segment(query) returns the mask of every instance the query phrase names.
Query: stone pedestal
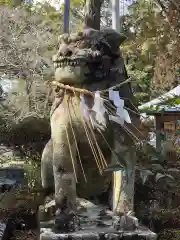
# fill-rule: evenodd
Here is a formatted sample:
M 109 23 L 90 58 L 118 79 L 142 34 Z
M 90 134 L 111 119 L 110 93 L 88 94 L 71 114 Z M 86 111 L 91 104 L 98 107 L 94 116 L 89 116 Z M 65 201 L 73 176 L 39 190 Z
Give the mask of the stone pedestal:
M 157 239 L 156 234 L 153 233 L 147 229 L 141 229 L 131 232 L 133 231 L 125 231 L 127 232 L 120 231 L 116 232 L 111 228 L 103 228 L 105 229 L 97 228 L 89 228 L 89 230 L 83 230 L 72 233 L 57 234 L 47 230 L 43 230 L 40 235 L 40 240 L 55 240 L 76 239 L 99 240 L 99 239 L 103 240 L 108 239 L 110 240 L 115 239 L 113 240 L 121 239 L 126 240 L 124 239 L 131 240 L 129 239 L 136 240 L 153 240 Z
M 114 218 L 113 220 L 112 212 L 107 210 L 102 206 L 96 205 L 86 200 L 83 199 L 79 201 L 81 206 L 80 210 L 78 214 L 79 224 L 79 228 L 74 232 L 64 232 L 58 233 L 53 231 L 53 228 L 55 221 L 52 217 L 49 221 L 47 215 L 45 221 L 40 221 L 40 240 L 48 240 L 79 239 L 88 240 L 93 239 L 91 240 L 100 239 L 126 239 L 131 240 L 129 239 L 138 240 L 154 240 L 157 238 L 156 234 L 152 232 L 147 228 L 142 226 L 138 226 L 134 229 L 118 230 L 113 227 Z M 55 211 L 49 211 L 45 206 L 45 212 L 50 214 Z M 53 203 L 45 205 L 52 208 L 54 204 Z M 41 216 L 42 218 L 42 212 Z M 42 207 L 41 210 L 42 211 Z

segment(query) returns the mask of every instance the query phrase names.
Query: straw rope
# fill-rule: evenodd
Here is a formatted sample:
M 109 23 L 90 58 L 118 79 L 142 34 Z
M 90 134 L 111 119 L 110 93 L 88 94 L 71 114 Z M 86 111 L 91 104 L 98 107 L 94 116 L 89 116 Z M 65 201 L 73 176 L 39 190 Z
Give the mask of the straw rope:
M 57 86 L 66 90 L 69 90 L 73 92 L 76 92 L 89 95 L 94 96 L 94 92 L 89 91 L 86 89 L 76 88 L 72 86 L 66 85 L 62 83 L 58 83 L 60 82 L 53 80 L 55 81 L 49 82 L 45 82 L 51 86 Z M 127 80 L 123 82 L 112 87 L 111 89 L 115 89 L 122 86 L 123 85 L 128 83 L 133 80 L 131 79 L 133 78 L 128 78 Z M 105 93 L 109 91 L 109 89 L 104 89 L 106 90 L 101 90 L 100 93 Z

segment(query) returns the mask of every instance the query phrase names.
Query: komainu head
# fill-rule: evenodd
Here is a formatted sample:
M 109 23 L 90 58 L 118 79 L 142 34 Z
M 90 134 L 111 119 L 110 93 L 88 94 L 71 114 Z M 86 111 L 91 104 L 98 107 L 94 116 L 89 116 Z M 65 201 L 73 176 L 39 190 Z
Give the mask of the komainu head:
M 93 29 L 86 29 L 82 32 L 61 35 L 58 40 L 58 49 L 57 54 L 53 56 L 53 61 L 55 73 L 55 80 L 59 82 L 67 85 L 71 85 L 80 87 L 85 84 L 85 85 L 99 82 L 104 81 L 111 78 L 112 73 L 119 70 L 120 59 L 122 59 L 120 52 L 119 45 L 123 42 L 125 38 L 112 29 L 106 29 L 98 31 Z M 124 67 L 122 62 L 122 64 L 122 70 Z

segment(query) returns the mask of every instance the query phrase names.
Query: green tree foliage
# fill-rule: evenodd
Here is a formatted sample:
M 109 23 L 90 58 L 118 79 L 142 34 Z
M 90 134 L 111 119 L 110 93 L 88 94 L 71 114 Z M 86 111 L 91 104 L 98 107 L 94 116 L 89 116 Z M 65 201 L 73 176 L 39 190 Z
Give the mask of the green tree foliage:
M 20 6 L 23 2 L 22 0 L 0 0 L 0 5 L 5 5 L 11 8 L 14 7 Z
M 177 51 L 177 47 L 175 47 L 175 41 L 177 41 L 177 35 L 173 35 L 174 29 L 173 25 L 169 21 L 170 13 L 165 12 L 155 1 L 138 0 L 129 7 L 129 13 L 124 17 L 123 32 L 127 37 L 127 40 L 122 49 L 124 54 L 129 72 L 135 79 L 134 90 L 137 97 L 140 103 L 150 100 L 150 98 L 161 94 L 161 89 L 165 91 L 169 90 L 172 86 L 175 77 L 175 69 L 178 68 L 174 65 L 171 57 L 173 53 Z M 155 92 L 154 96 L 152 94 L 152 88 L 158 86 L 158 92 Z M 177 56 L 174 60 L 177 60 Z M 169 81 L 171 83 L 165 83 Z
M 123 27 L 124 33 L 127 37 L 128 40 L 125 43 L 123 47 L 123 51 L 126 61 L 129 74 L 135 78 L 134 90 L 137 97 L 140 103 L 144 101 L 148 101 L 151 93 L 150 90 L 151 81 L 153 74 L 154 67 L 156 55 L 158 50 L 157 37 L 161 35 L 161 29 L 157 23 L 162 21 L 162 17 L 159 10 L 155 4 L 150 1 L 138 0 L 129 7 L 129 14 L 124 17 L 124 23 Z

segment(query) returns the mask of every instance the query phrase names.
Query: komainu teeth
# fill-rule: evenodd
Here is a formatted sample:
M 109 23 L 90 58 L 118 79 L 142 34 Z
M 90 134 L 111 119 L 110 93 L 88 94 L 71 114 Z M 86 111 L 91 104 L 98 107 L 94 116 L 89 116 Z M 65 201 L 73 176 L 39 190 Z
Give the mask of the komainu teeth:
M 81 65 L 80 64 L 80 60 L 78 59 L 74 60 L 76 59 L 64 59 L 63 57 L 59 57 L 59 60 L 56 62 L 54 62 L 54 66 L 55 68 L 59 68 L 67 66 L 73 66 L 73 67 Z M 63 59 L 63 61 L 60 60 Z

